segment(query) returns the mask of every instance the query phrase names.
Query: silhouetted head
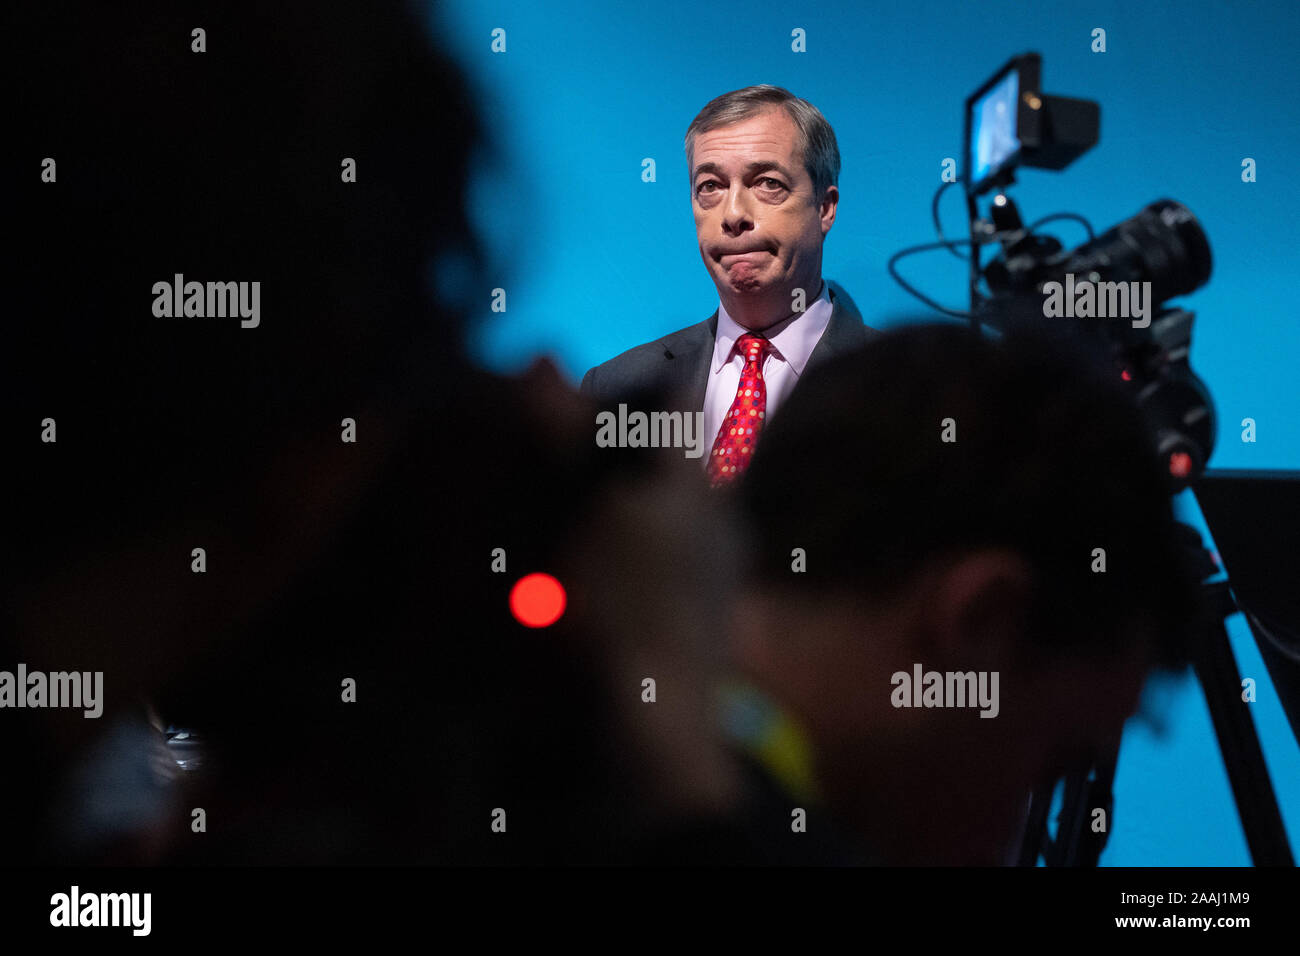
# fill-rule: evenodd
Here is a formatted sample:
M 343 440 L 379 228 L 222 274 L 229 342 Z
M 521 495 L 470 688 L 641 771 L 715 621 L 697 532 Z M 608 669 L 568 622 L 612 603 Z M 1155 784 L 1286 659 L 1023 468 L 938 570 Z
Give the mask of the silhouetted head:
M 1150 668 L 1184 664 L 1194 635 L 1195 598 L 1171 512 L 1170 491 L 1145 423 L 1119 380 L 1073 344 L 1015 331 L 994 343 L 957 326 L 915 326 L 894 331 L 827 365 L 800 387 L 769 428 L 741 491 L 755 539 L 751 588 L 741 604 L 738 650 L 745 668 L 809 726 L 829 798 L 870 830 L 870 837 L 894 860 L 994 862 L 1010 837 L 1030 788 L 1114 745 Z M 941 695 L 923 700 L 932 673 L 974 675 L 945 681 Z

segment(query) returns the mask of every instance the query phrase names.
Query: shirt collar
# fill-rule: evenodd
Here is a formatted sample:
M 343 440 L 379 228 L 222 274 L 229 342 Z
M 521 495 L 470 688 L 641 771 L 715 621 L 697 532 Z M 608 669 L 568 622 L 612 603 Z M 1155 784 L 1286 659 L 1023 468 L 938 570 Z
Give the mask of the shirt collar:
M 803 313 L 797 313 L 769 328 L 762 333 L 771 343 L 776 354 L 790 365 L 797 377 L 801 374 L 829 322 L 833 308 L 829 295 L 829 286 L 823 280 L 818 298 Z M 720 301 L 712 369 L 713 374 L 717 374 L 733 358 L 736 340 L 749 331 L 734 321 Z

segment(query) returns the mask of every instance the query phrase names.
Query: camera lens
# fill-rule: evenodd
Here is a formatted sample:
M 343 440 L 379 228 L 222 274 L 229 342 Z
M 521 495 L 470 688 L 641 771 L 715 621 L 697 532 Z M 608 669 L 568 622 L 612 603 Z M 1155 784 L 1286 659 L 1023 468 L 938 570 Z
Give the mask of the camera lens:
M 1150 281 L 1154 305 L 1193 291 L 1208 281 L 1212 261 L 1208 240 L 1198 221 L 1187 207 L 1176 201 L 1164 199 L 1151 203 L 1136 214 L 1069 253 L 1063 271 L 1083 276 L 1094 273 L 1108 281 Z

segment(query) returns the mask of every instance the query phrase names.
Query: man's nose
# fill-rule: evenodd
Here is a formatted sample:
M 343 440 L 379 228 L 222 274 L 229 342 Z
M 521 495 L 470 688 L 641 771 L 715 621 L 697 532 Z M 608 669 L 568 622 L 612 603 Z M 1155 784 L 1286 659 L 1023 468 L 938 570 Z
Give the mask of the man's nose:
M 749 206 L 750 198 L 747 190 L 741 184 L 736 184 L 729 190 L 723 209 L 723 228 L 725 233 L 732 236 L 739 235 L 754 228 L 752 211 Z

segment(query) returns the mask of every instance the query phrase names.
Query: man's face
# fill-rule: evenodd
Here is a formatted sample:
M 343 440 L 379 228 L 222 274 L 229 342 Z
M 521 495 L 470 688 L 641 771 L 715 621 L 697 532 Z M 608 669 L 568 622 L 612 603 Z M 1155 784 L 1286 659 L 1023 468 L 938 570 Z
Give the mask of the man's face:
M 747 328 L 761 330 L 789 316 L 794 309 L 793 289 L 804 289 L 804 306 L 809 305 L 820 289 L 822 243 L 833 223 L 839 191 L 832 185 L 821 203 L 814 203 L 813 182 L 805 167 L 798 142 L 797 127 L 783 108 L 775 107 L 734 125 L 700 134 L 694 142 L 692 204 L 701 255 L 729 314 Z

